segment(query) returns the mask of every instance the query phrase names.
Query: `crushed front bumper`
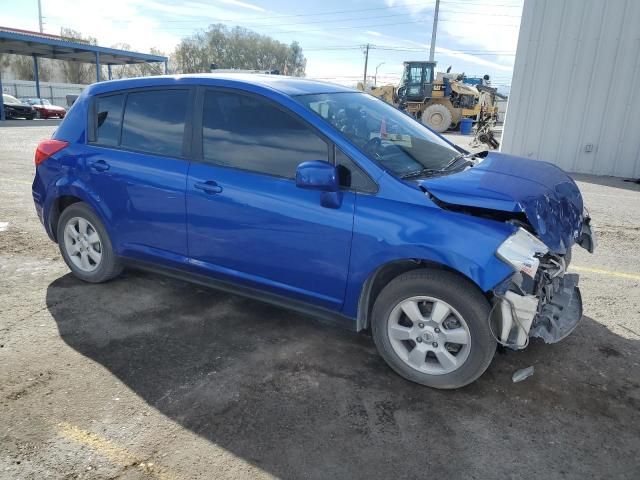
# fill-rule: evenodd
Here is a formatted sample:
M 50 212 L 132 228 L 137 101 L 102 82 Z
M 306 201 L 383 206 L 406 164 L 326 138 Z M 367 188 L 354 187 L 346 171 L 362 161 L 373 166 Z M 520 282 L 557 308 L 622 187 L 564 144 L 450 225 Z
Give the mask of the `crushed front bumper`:
M 586 217 L 582 225 L 581 231 L 578 239 L 577 240 L 577 244 L 579 245 L 590 253 L 592 253 L 595 251 L 597 244 L 594 228 L 591 221 L 591 217 Z
M 577 326 L 582 317 L 583 311 L 581 294 L 578 286 L 579 276 L 575 274 L 564 274 L 553 279 L 544 289 L 544 295 L 540 296 L 518 294 L 512 291 L 495 295 L 498 308 L 494 308 L 491 322 L 498 325 L 498 338 L 503 345 L 513 349 L 521 349 L 527 346 L 529 337 L 539 337 L 547 343 L 556 343 L 567 337 Z
M 542 338 L 546 343 L 555 343 L 561 341 L 573 332 L 583 315 L 583 310 L 581 294 L 578 286 L 579 276 L 576 274 L 566 274 L 559 280 L 557 289 L 554 284 L 554 291 L 553 295 L 549 301 L 543 304 L 539 312 L 535 317 L 528 336 Z

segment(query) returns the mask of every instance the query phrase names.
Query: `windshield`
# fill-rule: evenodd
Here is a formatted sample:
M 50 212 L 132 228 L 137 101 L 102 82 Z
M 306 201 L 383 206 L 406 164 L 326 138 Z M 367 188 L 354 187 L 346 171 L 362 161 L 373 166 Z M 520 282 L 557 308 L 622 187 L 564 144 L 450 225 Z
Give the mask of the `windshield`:
M 22 103 L 16 98 L 12 96 L 7 94 L 3 94 L 3 102 L 7 104 L 22 105 Z
M 348 93 L 302 95 L 295 97 L 297 101 L 314 112 L 343 134 L 373 160 L 395 175 L 403 178 L 424 175 L 431 175 L 449 166 L 461 153 L 442 139 L 412 118 L 384 102 L 364 93 Z

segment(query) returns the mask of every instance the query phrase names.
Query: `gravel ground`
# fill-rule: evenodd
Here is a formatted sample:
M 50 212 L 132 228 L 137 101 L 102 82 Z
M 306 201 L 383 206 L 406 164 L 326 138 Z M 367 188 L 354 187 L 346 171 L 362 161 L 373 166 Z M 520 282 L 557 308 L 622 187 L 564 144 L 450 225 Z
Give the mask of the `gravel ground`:
M 600 245 L 594 256 L 576 250 L 572 268 L 580 274 L 586 315 L 575 333 L 560 344 L 550 346 L 534 340 L 526 352 L 499 354 L 481 380 L 459 391 L 442 392 L 410 384 L 391 372 L 377 355 L 369 337 L 321 325 L 298 314 L 239 297 L 145 273 L 130 272 L 105 285 L 88 285 L 72 277 L 35 216 L 30 190 L 36 141 L 50 136 L 54 128 L 45 122 L 26 122 L 15 128 L 0 128 L 0 477 L 10 479 L 74 478 L 167 479 L 208 478 L 420 478 L 442 476 L 449 478 L 640 478 L 640 186 L 617 179 L 577 176 L 597 226 Z M 510 381 L 514 370 L 535 365 L 535 375 L 520 384 Z

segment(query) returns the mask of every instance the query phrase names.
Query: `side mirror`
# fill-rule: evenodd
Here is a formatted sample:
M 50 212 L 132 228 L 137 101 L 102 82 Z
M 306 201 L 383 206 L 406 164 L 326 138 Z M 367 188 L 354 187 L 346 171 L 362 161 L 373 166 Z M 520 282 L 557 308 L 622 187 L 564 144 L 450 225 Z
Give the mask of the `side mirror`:
M 296 172 L 296 186 L 300 188 L 324 191 L 325 192 L 339 192 L 339 183 L 337 170 L 335 166 L 325 161 L 307 161 L 298 165 Z

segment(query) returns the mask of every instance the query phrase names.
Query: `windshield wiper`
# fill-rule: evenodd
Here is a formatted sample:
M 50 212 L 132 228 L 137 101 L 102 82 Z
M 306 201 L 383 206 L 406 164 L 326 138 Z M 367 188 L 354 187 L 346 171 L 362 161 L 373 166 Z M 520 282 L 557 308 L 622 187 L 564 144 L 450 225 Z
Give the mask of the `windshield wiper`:
M 474 153 L 468 153 L 466 154 L 462 154 L 458 155 L 452 159 L 449 163 L 442 168 L 441 171 L 445 171 L 451 168 L 459 161 L 465 159 L 469 164 L 473 165 L 473 163 L 468 159 L 477 155 Z
M 413 172 L 411 172 L 401 176 L 400 178 L 404 179 L 415 178 L 422 176 L 436 174 L 440 172 L 440 170 L 437 170 L 426 168 Z

